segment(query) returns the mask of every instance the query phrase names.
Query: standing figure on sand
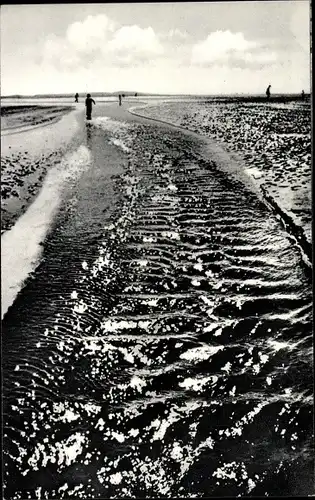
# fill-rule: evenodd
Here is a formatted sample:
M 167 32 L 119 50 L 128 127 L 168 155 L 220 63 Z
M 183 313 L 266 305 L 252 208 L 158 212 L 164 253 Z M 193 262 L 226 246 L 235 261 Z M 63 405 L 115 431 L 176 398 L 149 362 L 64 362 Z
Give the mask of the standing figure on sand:
M 75 95 L 75 102 L 78 103 L 79 94 L 77 92 Z
M 270 90 L 271 86 L 269 83 L 269 87 L 268 85 L 266 92 L 267 99 L 271 98 L 270 97 Z
M 122 102 L 122 97 L 120 93 L 119 95 L 119 106 L 121 106 Z
M 86 111 L 86 118 L 87 120 L 91 120 L 92 110 L 92 102 L 94 105 L 96 104 L 94 100 L 95 99 L 92 99 L 90 94 L 88 93 L 85 101 Z

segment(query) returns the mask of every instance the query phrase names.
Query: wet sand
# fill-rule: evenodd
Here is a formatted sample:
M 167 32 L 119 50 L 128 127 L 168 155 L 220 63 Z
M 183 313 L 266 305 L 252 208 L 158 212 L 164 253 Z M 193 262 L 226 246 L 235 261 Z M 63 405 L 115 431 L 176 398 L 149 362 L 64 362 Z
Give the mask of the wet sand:
M 58 106 L 22 105 L 21 106 L 15 105 L 3 105 L 1 108 L 1 134 L 16 133 L 17 130 L 21 131 L 25 128 L 31 128 L 35 126 L 41 126 L 53 123 L 59 120 L 65 113 L 69 112 L 74 108 L 71 106 Z
M 1 233 L 9 229 L 28 208 L 39 192 L 46 174 L 50 168 L 58 163 L 79 129 L 78 115 L 81 111 L 75 110 L 69 114 L 69 107 L 59 108 L 54 113 L 54 121 L 47 126 L 46 116 L 51 117 L 50 106 L 45 114 L 36 108 L 37 122 L 31 127 L 24 125 L 30 121 L 26 119 L 31 113 L 26 106 L 26 111 L 15 112 L 17 127 L 10 129 L 3 129 L 3 122 L 1 130 Z M 38 112 L 43 122 L 39 123 Z
M 23 263 L 21 252 L 16 256 L 25 271 L 30 263 L 32 274 L 25 278 L 3 320 L 4 435 L 5 465 L 4 469 L 5 497 L 14 500 L 26 498 L 134 498 L 223 496 L 281 496 L 309 494 L 313 491 L 312 414 L 312 371 L 311 284 L 298 250 L 276 216 L 239 175 L 237 165 L 209 139 L 162 124 L 132 116 L 123 106 L 96 106 L 91 123 L 81 125 L 61 162 L 50 169 L 39 195 L 11 231 L 5 232 L 8 248 L 28 231 L 33 235 Z
M 283 101 L 274 99 L 270 102 L 245 99 L 222 99 L 205 101 L 183 103 L 179 106 L 173 103 L 161 103 L 157 105 L 150 105 L 138 111 L 141 115 L 161 119 L 183 127 L 213 139 L 233 155 L 238 156 L 243 164 L 243 171 L 250 176 L 271 202 L 274 208 L 279 207 L 279 214 L 284 215 L 288 224 L 292 226 L 292 231 L 300 235 L 308 249 L 308 254 L 311 254 L 311 126 L 310 103 L 299 100 Z

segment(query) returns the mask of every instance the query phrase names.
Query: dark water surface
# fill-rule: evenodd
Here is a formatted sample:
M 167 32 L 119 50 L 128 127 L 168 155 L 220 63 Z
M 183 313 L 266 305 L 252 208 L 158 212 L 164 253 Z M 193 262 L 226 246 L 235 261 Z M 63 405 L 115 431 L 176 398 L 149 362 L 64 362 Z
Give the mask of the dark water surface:
M 92 157 L 91 166 L 72 180 L 44 245 L 42 261 L 3 320 L 4 430 L 5 498 L 82 498 L 234 496 L 306 495 L 313 493 L 312 404 L 312 323 L 311 280 L 294 243 L 272 211 L 240 183 L 233 181 L 202 157 L 199 142 L 175 130 L 138 123 L 123 123 L 97 116 L 86 130 L 85 143 Z

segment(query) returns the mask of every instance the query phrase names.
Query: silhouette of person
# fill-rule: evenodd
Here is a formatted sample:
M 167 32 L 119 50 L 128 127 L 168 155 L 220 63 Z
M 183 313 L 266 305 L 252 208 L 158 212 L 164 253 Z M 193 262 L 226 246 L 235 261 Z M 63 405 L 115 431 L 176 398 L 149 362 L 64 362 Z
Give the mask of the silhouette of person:
M 135 94 L 135 97 L 137 97 L 137 91 Z
M 122 97 L 119 93 L 119 106 L 121 106 L 122 102 Z
M 269 87 L 268 85 L 266 92 L 267 99 L 271 98 L 270 97 L 270 90 L 271 86 L 269 83 Z
M 77 104 L 78 101 L 79 95 L 77 92 L 75 95 L 75 101 Z
M 92 110 L 92 102 L 94 105 L 96 104 L 94 100 L 95 99 L 92 99 L 90 94 L 88 93 L 85 101 L 86 111 L 86 118 L 87 120 L 91 120 Z
M 303 89 L 301 95 L 302 100 L 306 99 L 305 98 L 305 93 Z

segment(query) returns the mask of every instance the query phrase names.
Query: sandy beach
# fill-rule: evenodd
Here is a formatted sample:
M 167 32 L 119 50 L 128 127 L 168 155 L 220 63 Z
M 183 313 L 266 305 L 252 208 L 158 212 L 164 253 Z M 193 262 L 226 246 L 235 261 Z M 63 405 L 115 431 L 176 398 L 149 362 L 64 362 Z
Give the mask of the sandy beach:
M 5 494 L 8 499 L 36 498 L 87 498 L 203 496 L 249 496 L 309 494 L 312 490 L 312 310 L 310 269 L 306 266 L 297 242 L 291 238 L 274 209 L 266 203 L 252 178 L 245 173 L 246 162 L 211 137 L 172 125 L 136 115 L 135 103 L 125 101 L 120 108 L 117 103 L 96 103 L 91 122 L 86 123 L 82 104 L 54 124 L 2 137 L 6 176 L 19 194 L 8 196 L 4 214 L 8 225 L 2 235 L 2 308 L 4 397 Z M 11 198 L 26 206 L 18 208 L 8 208 Z M 184 104 L 171 104 L 180 116 Z

